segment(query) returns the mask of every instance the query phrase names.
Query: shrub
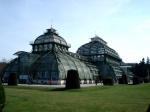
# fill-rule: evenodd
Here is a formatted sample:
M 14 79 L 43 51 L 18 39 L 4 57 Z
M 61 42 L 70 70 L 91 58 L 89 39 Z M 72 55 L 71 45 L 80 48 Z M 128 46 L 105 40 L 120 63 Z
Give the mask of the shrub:
M 143 79 L 141 77 L 140 79 L 140 83 L 143 83 Z
M 127 77 L 126 75 L 122 75 L 122 77 L 124 80 L 124 84 L 128 84 Z
M 133 84 L 140 84 L 140 80 L 139 77 L 135 76 L 133 78 Z
M 147 110 L 147 112 L 150 112 L 150 103 Z
M 8 85 L 18 85 L 17 78 L 17 74 L 15 73 L 10 73 L 8 83 Z
M 80 87 L 80 81 L 78 72 L 75 70 L 69 70 L 67 74 L 66 85 L 66 89 L 79 89 Z
M 119 84 L 125 84 L 124 78 L 119 78 Z
M 149 81 L 146 77 L 144 80 L 144 83 L 148 83 Z
M 1 80 L 0 81 L 0 112 L 2 112 L 3 107 L 4 109 L 5 103 L 5 93 Z
M 114 83 L 113 79 L 110 77 L 108 77 L 103 80 L 103 85 L 113 85 Z

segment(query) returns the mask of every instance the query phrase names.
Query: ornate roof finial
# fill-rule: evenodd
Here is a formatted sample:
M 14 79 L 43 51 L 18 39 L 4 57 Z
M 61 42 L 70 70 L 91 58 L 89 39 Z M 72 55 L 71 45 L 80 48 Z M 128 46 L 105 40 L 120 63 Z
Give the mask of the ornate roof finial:
M 52 21 L 54 20 L 51 20 L 51 29 L 52 27 Z
M 97 37 L 96 32 L 95 30 L 95 37 Z

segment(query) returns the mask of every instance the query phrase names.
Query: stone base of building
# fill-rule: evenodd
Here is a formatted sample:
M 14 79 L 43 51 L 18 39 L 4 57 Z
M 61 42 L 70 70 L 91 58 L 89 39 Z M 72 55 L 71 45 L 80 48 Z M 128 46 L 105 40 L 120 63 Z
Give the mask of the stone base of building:
M 81 79 L 80 84 L 94 84 L 96 82 L 93 80 L 82 80 Z
M 50 81 L 48 80 L 37 80 L 35 79 L 30 82 L 27 80 L 28 81 L 23 81 L 26 82 L 28 84 L 37 84 L 50 85 Z M 52 85 L 65 85 L 66 84 L 66 80 L 52 80 Z M 95 84 L 95 80 L 82 80 L 81 79 L 80 84 Z

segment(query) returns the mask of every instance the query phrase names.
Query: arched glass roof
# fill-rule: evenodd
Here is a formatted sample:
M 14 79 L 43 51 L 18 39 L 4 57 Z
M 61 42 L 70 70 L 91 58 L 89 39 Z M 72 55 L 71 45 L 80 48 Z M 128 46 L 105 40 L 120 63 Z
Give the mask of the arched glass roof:
M 50 74 L 56 75 L 57 73 L 57 76 L 51 76 L 53 77 L 57 77 L 57 79 L 65 79 L 67 74 L 68 70 L 73 69 L 78 71 L 79 73 L 80 79 L 93 79 L 93 77 L 98 75 L 98 71 L 96 67 L 97 66 L 92 65 L 91 63 L 87 63 L 87 64 L 80 60 L 64 52 L 65 53 L 59 52 L 50 52 L 46 54 L 45 54 L 38 59 L 37 60 L 32 67 L 33 69 L 34 67 L 34 71 L 46 71 L 50 72 Z M 55 73 L 55 74 L 52 73 L 56 72 Z
M 4 69 L 2 73 L 3 75 L 3 77 L 7 77 L 8 79 L 10 72 L 13 73 L 11 72 L 17 73 L 18 71 L 18 58 L 17 58 L 13 60 L 4 68 Z

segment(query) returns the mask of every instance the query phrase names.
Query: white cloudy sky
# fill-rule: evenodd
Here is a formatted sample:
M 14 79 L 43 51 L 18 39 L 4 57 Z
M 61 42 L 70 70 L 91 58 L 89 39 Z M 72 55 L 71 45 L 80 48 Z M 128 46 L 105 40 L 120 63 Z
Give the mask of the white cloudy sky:
M 82 45 L 89 42 L 91 37 L 95 37 L 95 32 L 106 41 L 110 47 L 116 50 L 124 62 L 139 62 L 143 58 L 150 57 L 150 1 L 148 0 L 0 0 L 0 59 L 4 58 L 8 59 L 15 58 L 14 53 L 18 51 L 24 51 L 31 52 L 31 46 L 29 45 L 29 41 L 33 41 L 47 29 L 51 27 L 51 20 L 53 20 L 52 25 L 67 42 L 71 44 L 69 51 L 74 52 Z

